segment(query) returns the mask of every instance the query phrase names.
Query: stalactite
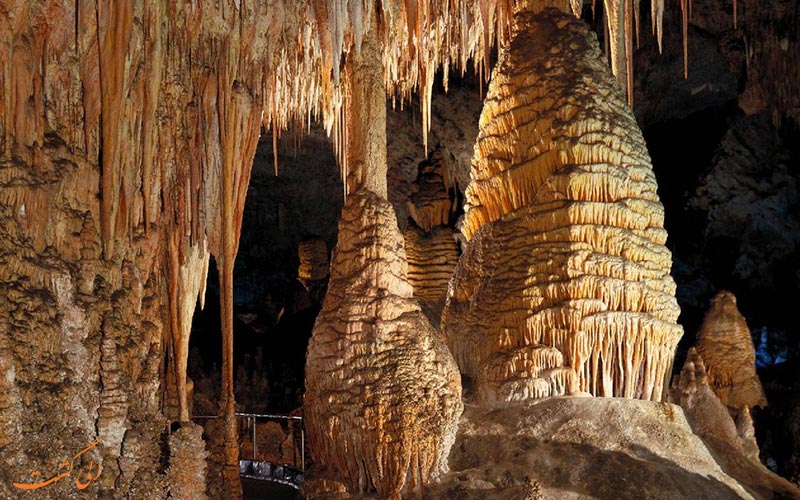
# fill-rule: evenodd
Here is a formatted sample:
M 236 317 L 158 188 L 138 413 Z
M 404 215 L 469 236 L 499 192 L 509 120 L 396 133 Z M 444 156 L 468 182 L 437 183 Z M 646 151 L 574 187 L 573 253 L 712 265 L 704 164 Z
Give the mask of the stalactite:
M 687 0 L 680 0 L 681 9 L 682 29 L 683 58 L 684 78 L 688 78 L 688 20 L 689 16 Z
M 226 451 L 229 477 L 233 479 L 235 426 L 232 417 L 232 268 L 238 245 L 242 211 L 256 140 L 262 124 L 276 135 L 289 126 L 319 119 L 334 136 L 346 194 L 351 194 L 346 182 L 360 166 L 349 164 L 347 150 L 352 140 L 344 96 L 349 83 L 340 70 L 370 31 L 366 20 L 378 14 L 383 22 L 379 35 L 382 89 L 373 96 L 373 102 L 399 98 L 401 108 L 416 89 L 423 97 L 423 135 L 430 129 L 432 86 L 437 69 L 473 64 L 485 79 L 489 75 L 492 45 L 508 40 L 515 2 L 508 0 L 390 0 L 379 2 L 356 0 L 312 0 L 264 2 L 165 2 L 33 0 L 25 4 L 0 0 L 0 159 L 3 181 L 0 208 L 11 214 L 1 230 L 20 232 L 8 237 L 30 260 L 51 248 L 73 275 L 78 302 L 95 294 L 96 275 L 108 282 L 86 327 L 91 339 L 100 339 L 107 309 L 124 295 L 117 275 L 121 261 L 132 261 L 151 296 L 152 305 L 126 308 L 144 341 L 138 342 L 121 370 L 130 378 L 156 376 L 152 369 L 171 349 L 174 377 L 183 378 L 188 318 L 201 289 L 208 256 L 215 256 L 221 272 L 225 365 L 224 409 L 229 442 Z M 46 266 L 13 260 L 0 271 L 1 283 L 12 283 L 14 272 L 50 290 Z M 22 378 L 3 391 L 20 394 L 18 402 L 35 401 L 36 380 Z M 159 411 L 151 381 L 142 381 L 139 395 L 149 419 Z M 123 483 L 132 487 L 137 468 L 132 457 L 121 457 L 128 471 Z M 107 403 L 81 401 L 80 415 L 94 415 Z M 39 325 L 45 332 L 57 328 L 62 320 L 50 318 Z M 94 424 L 77 417 L 83 434 L 96 432 Z M 131 344 L 118 320 L 117 345 Z M 10 346 L 17 364 L 25 357 Z M 181 395 L 181 419 L 189 403 Z M 15 335 L 23 335 L 22 326 L 11 324 Z M 139 439 L 146 440 L 151 432 L 142 430 Z M 110 485 L 117 480 L 109 468 Z

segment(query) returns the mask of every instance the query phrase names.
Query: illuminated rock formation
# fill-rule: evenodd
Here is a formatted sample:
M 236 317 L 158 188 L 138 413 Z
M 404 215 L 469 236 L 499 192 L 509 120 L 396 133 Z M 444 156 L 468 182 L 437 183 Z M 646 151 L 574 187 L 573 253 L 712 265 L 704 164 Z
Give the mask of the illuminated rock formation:
M 453 204 L 448 190 L 454 186 L 449 162 L 441 150 L 436 150 L 429 159 L 419 164 L 417 178 L 411 187 L 411 191 L 407 202 L 409 214 L 419 228 L 426 232 L 430 232 L 434 227 L 447 225 L 452 212 Z
M 670 391 L 669 398 L 670 402 L 680 405 L 686 413 L 695 433 L 702 437 L 713 437 L 729 443 L 741 451 L 742 445 L 735 423 L 726 409 L 709 385 L 706 366 L 702 357 L 694 347 L 688 351 L 687 357 L 681 372 L 674 377 Z
M 327 245 L 325 241 L 320 239 L 313 239 L 300 242 L 298 249 L 299 264 L 298 273 L 298 280 L 314 302 L 318 304 L 322 303 L 327 289 L 328 279 L 330 271 L 330 264 L 328 254 Z
M 298 280 L 308 289 L 313 282 L 323 280 L 329 276 L 329 266 L 327 246 L 324 240 L 314 239 L 300 242 L 298 249 L 299 264 L 298 275 Z
M 657 498 L 662 500 L 709 499 L 799 499 L 800 490 L 731 448 L 712 448 L 694 432 L 687 415 L 674 404 L 614 398 L 550 398 L 488 407 L 473 404 L 466 407 L 450 459 L 451 471 L 443 480 L 427 489 L 420 500 L 469 499 L 492 500 L 528 500 L 526 496 L 538 489 L 542 499 L 632 499 Z
M 455 435 L 457 419 L 461 412 L 460 379 L 456 366 L 444 343 L 422 313 L 408 281 L 404 245 L 392 205 L 386 200 L 386 106 L 380 66 L 373 64 L 378 50 L 378 25 L 374 23 L 346 62 L 344 78 L 347 88 L 344 105 L 346 112 L 345 180 L 348 192 L 339 225 L 338 242 L 333 254 L 329 286 L 308 347 L 304 415 L 318 479 L 311 478 L 305 495 L 329 498 L 343 486 L 351 492 L 376 492 L 380 498 L 399 500 L 404 492 L 415 491 L 447 470 L 447 457 Z
M 447 153 L 438 148 L 430 157 L 419 165 L 417 178 L 413 184 L 407 205 L 409 214 L 414 224 L 409 224 L 403 232 L 408 263 L 408 279 L 414 291 L 414 295 L 433 324 L 438 326 L 448 285 L 458 258 L 458 250 L 455 235 L 449 225 L 454 203 L 450 189 L 454 188 L 450 162 L 446 157 Z
M 456 268 L 441 325 L 462 372 L 476 380 L 481 399 L 520 399 L 562 394 L 577 390 L 597 395 L 660 400 L 682 329 L 676 322 L 679 311 L 674 295 L 675 285 L 669 274 L 672 259 L 664 244 L 663 213 L 645 144 L 631 112 L 601 58 L 594 35 L 580 22 L 553 9 L 537 14 L 525 11 L 515 15 L 510 46 L 501 51 L 484 106 L 467 197 L 464 232 L 470 241 Z
M 713 298 L 697 337 L 697 350 L 705 363 L 709 384 L 724 405 L 737 410 L 744 407 L 749 408 L 756 406 L 763 407 L 767 405 L 766 397 L 755 369 L 755 352 L 750 332 L 745 319 L 737 308 L 736 298 L 731 292 L 721 291 Z
M 800 499 L 800 489 L 766 468 L 759 460 L 759 450 L 754 435 L 753 425 L 748 407 L 744 406 L 732 416 L 731 409 L 721 402 L 710 384 L 706 365 L 703 358 L 695 348 L 690 348 L 682 371 L 674 377 L 669 395 L 670 401 L 682 407 L 694 433 L 699 436 L 714 455 L 717 461 L 728 473 L 761 498 L 785 498 Z
M 167 475 L 169 483 L 169 493 L 171 498 L 191 500 L 206 500 L 206 452 L 202 436 L 203 428 L 195 424 L 186 423 L 169 437 L 170 463 Z
M 458 250 L 453 231 L 449 226 L 437 226 L 427 233 L 410 224 L 403 232 L 408 266 L 408 280 L 413 289 L 414 295 L 434 325 L 438 325 L 441 312 L 443 308 L 449 282 L 458 259 Z
M 227 498 L 239 498 L 237 431 L 233 385 L 233 264 L 238 251 L 242 212 L 260 128 L 285 129 L 290 121 L 322 120 L 344 159 L 362 147 L 383 147 L 365 134 L 348 136 L 347 116 L 363 115 L 342 105 L 381 109 L 387 97 L 407 100 L 415 89 L 420 93 L 423 131 L 430 127 L 430 101 L 435 73 L 442 67 L 446 82 L 452 64 L 466 69 L 468 58 L 487 74 L 493 43 L 507 44 L 513 3 L 505 0 L 431 2 L 335 0 L 136 2 L 129 0 L 0 0 L 0 440 L 4 472 L 15 479 L 51 464 L 54 456 L 70 456 L 101 433 L 104 472 L 89 494 L 149 499 L 163 497 L 160 443 L 167 381 L 174 374 L 178 419 L 189 418 L 185 373 L 189 324 L 212 255 L 219 271 L 222 320 L 222 384 L 218 426 L 224 429 L 225 445 L 212 454 L 224 467 L 224 493 Z M 412 449 L 419 449 L 420 483 L 442 466 L 458 404 L 458 375 L 422 319 L 393 354 L 369 360 L 398 401 L 414 401 L 402 418 L 386 415 L 374 421 L 391 426 L 374 443 L 398 448 L 383 458 L 395 468 L 368 474 L 379 489 L 392 495 L 411 482 L 404 480 Z M 344 161 L 344 179 L 360 175 L 379 201 L 354 191 L 349 207 L 355 220 L 371 210 L 383 214 L 385 162 Z M 348 83 L 349 76 L 340 74 L 343 58 L 355 59 L 379 4 L 382 46 L 363 65 L 377 68 L 370 85 Z M 396 296 L 404 299 L 400 317 L 416 326 L 417 316 L 404 275 L 401 238 L 391 236 L 397 246 L 366 260 L 398 262 Z M 605 0 L 615 28 L 635 17 L 615 0 Z M 44 493 L 52 498 L 69 498 L 75 493 L 64 481 Z M 631 29 L 611 40 L 618 62 L 621 47 L 632 43 Z M 371 99 L 343 97 L 346 88 L 371 90 Z M 393 364 L 402 375 L 415 366 L 413 381 L 391 380 Z M 0 498 L 16 497 L 10 481 L 0 481 Z M 362 346 L 356 342 L 335 352 L 355 355 Z M 379 135 L 385 122 L 362 124 Z M 209 482 L 219 482 L 220 470 L 208 469 Z M 364 384 L 363 407 L 375 387 Z M 555 352 L 547 354 L 553 365 L 561 365 Z M 388 232 L 397 230 L 386 212 Z M 342 242 L 342 248 L 355 248 L 356 242 Z

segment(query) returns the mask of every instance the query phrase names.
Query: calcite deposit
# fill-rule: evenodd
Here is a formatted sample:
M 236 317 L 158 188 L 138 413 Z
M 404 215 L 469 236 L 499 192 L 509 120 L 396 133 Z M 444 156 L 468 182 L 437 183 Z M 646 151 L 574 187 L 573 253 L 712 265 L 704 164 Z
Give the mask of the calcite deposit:
M 408 279 L 425 313 L 435 326 L 438 326 L 449 282 L 458 258 L 457 240 L 450 224 L 455 208 L 455 188 L 453 166 L 445 151 L 437 149 L 430 157 L 419 165 L 417 178 L 412 185 L 407 206 L 411 221 L 403 232 L 408 266 Z
M 746 406 L 734 413 L 718 398 L 710 384 L 704 359 L 695 348 L 691 348 L 681 372 L 675 375 L 669 395 L 670 401 L 681 406 L 694 434 L 700 437 L 714 456 L 718 464 L 756 496 L 762 498 L 800 498 L 800 490 L 795 486 L 766 468 L 759 460 L 759 450 L 755 439 L 753 425 L 749 410 Z
M 597 395 L 661 400 L 682 328 L 676 322 L 679 313 L 663 223 L 664 216 L 646 147 L 632 114 L 600 56 L 596 41 L 581 22 L 552 8 L 539 13 L 524 10 L 514 17 L 510 45 L 502 49 L 485 101 L 467 196 L 463 231 L 470 241 L 456 268 L 442 320 L 443 331 L 463 373 L 476 380 L 479 398 L 509 400 L 542 397 L 580 391 Z
M 709 384 L 723 404 L 736 410 L 743 408 L 763 407 L 767 405 L 766 397 L 756 372 L 755 359 L 755 351 L 751 335 L 745 319 L 738 309 L 735 295 L 727 291 L 721 291 L 713 298 L 697 337 L 697 351 L 704 361 Z
M 414 300 L 412 282 L 423 299 L 442 291 L 444 268 L 428 283 L 408 271 L 404 243 L 387 196 L 385 138 L 387 97 L 396 104 L 418 93 L 425 150 L 434 77 L 472 66 L 487 78 L 493 45 L 503 47 L 483 121 L 464 230 L 472 241 L 457 270 L 443 324 L 463 371 L 480 382 L 485 399 L 513 399 L 575 392 L 657 399 L 680 332 L 655 184 L 638 130 L 585 27 L 561 14 L 545 13 L 539 19 L 512 0 L 273 0 L 160 0 L 0 0 L 0 448 L 0 498 L 15 498 L 20 491 L 13 484 L 96 442 L 79 463 L 83 473 L 102 461 L 103 472 L 84 493 L 98 498 L 240 497 L 233 349 L 233 274 L 253 158 L 262 128 L 276 136 L 289 125 L 321 120 L 336 146 L 346 200 L 327 296 L 309 348 L 306 409 L 309 440 L 319 468 L 348 491 L 373 491 L 393 500 L 432 481 L 445 470 L 462 403 L 459 371 L 446 346 Z M 199 429 L 189 426 L 191 385 L 186 373 L 191 318 L 202 297 L 212 257 L 219 272 L 222 364 L 217 441 L 201 447 Z M 613 71 L 631 99 L 634 30 L 638 35 L 639 1 L 603 0 Z M 437 187 L 432 198 L 420 183 L 413 214 L 447 267 L 454 256 L 441 228 L 451 213 Z M 53 499 L 76 497 L 74 482 L 58 481 L 35 493 Z M 322 248 L 316 247 L 302 264 L 311 281 L 322 274 Z M 652 29 L 659 33 L 664 0 L 651 0 Z M 581 13 L 581 1 L 531 2 Z M 409 252 L 417 269 L 428 265 L 422 243 Z M 167 418 L 184 421 L 170 440 Z M 783 45 L 770 40 L 771 55 Z
M 373 12 L 372 27 L 346 62 L 344 75 L 347 91 L 344 104 L 347 142 L 357 145 L 346 150 L 345 167 L 346 198 L 339 225 L 338 241 L 333 255 L 328 289 L 308 347 L 304 417 L 316 470 L 305 492 L 314 498 L 329 498 L 342 487 L 351 492 L 376 492 L 380 498 L 399 500 L 404 493 L 417 491 L 447 470 L 447 459 L 462 408 L 460 378 L 456 365 L 444 342 L 421 311 L 408 280 L 404 244 L 392 206 L 386 198 L 386 112 L 380 68 L 370 63 L 378 52 L 377 14 Z

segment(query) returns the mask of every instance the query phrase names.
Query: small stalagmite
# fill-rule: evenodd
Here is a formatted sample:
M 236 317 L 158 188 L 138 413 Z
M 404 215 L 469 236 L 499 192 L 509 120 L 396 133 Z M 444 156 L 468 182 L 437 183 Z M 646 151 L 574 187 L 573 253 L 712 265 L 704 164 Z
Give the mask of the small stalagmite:
M 307 289 L 315 282 L 323 280 L 329 276 L 329 264 L 327 246 L 325 241 L 320 239 L 312 239 L 300 242 L 298 248 L 299 265 L 298 272 L 298 279 L 303 285 Z
M 745 319 L 738 309 L 736 298 L 731 292 L 721 291 L 712 299 L 710 307 L 706 314 L 697 338 L 697 350 L 704 360 L 710 385 L 723 404 L 733 409 L 758 407 L 765 407 L 768 403 L 755 368 L 755 351 L 750 332 Z
M 438 327 L 449 282 L 458 259 L 458 248 L 454 233 L 449 224 L 454 204 L 449 190 L 454 187 L 451 172 L 451 165 L 444 150 L 436 149 L 428 159 L 419 164 L 417 178 L 411 188 L 411 193 L 407 204 L 412 221 L 403 232 L 408 263 L 408 279 L 426 315 Z
M 743 407 L 733 413 L 718 398 L 709 382 L 707 366 L 695 347 L 689 349 L 683 369 L 673 379 L 668 398 L 670 402 L 682 407 L 695 433 L 716 449 L 729 448 L 759 464 L 759 451 L 752 420 L 748 407 Z
M 656 182 L 642 135 L 618 85 L 603 62 L 595 37 L 584 23 L 554 8 L 538 13 L 525 9 L 514 16 L 510 44 L 500 51 L 480 120 L 480 132 L 474 153 L 463 232 L 470 240 L 454 272 L 442 321 L 443 331 L 463 373 L 476 381 L 479 400 L 536 398 L 579 391 L 596 395 L 660 400 L 682 329 L 676 322 L 679 313 L 663 223 L 664 211 L 656 192 Z
M 432 153 L 430 158 L 420 163 L 416 180 L 412 184 L 409 199 L 407 203 L 410 216 L 419 228 L 426 232 L 430 232 L 435 227 L 448 225 L 453 205 L 448 189 L 454 186 L 451 179 L 449 162 L 441 148 Z
M 329 286 L 308 347 L 304 415 L 316 471 L 307 480 L 306 497 L 331 499 L 336 491 L 376 492 L 380 498 L 398 500 L 407 492 L 415 491 L 447 470 L 447 459 L 462 408 L 460 377 L 455 363 L 446 346 L 421 311 L 408 280 L 404 244 L 392 206 L 386 198 L 386 105 L 380 60 L 377 14 L 374 10 L 365 14 L 373 20 L 359 47 L 349 53 L 342 76 L 345 88 L 345 179 L 347 195 L 340 219 L 337 245 L 333 253 Z

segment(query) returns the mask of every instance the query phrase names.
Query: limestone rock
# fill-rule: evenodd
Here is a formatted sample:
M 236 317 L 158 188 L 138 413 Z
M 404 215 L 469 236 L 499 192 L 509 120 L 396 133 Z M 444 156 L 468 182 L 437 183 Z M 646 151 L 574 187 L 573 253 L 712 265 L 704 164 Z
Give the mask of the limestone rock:
M 745 407 L 750 408 L 757 406 L 764 407 L 767 403 L 764 392 L 755 370 L 755 352 L 750 332 L 745 319 L 738 310 L 735 297 L 731 292 L 721 291 L 714 297 L 697 337 L 697 350 L 704 362 L 710 385 L 723 404 L 734 409 Z
M 412 297 L 412 290 L 407 280 L 404 246 L 391 203 L 370 192 L 349 195 L 342 213 L 338 242 L 333 258 L 329 289 L 308 348 L 304 413 L 309 442 L 316 462 L 334 469 L 352 492 L 376 490 L 382 498 L 399 499 L 402 492 L 415 490 L 447 470 L 447 457 L 455 435 L 456 423 L 461 410 L 459 374 L 445 344 L 428 322 Z
M 169 437 L 170 459 L 170 465 L 168 470 L 169 492 L 171 498 L 191 500 L 206 500 L 206 452 L 204 442 L 202 438 L 203 428 L 198 425 L 190 423 L 185 423 Z
M 299 264 L 298 275 L 298 279 L 311 300 L 318 304 L 322 303 L 327 289 L 328 279 L 330 271 L 330 265 L 328 255 L 327 245 L 325 241 L 320 239 L 313 239 L 300 242 L 298 249 Z M 292 310 L 302 310 L 301 306 L 293 306 Z
M 446 226 L 436 226 L 428 234 L 410 223 L 403 232 L 406 254 L 408 262 L 408 280 L 413 288 L 415 298 L 419 300 L 423 310 L 434 325 L 438 325 L 440 316 L 442 311 L 450 279 L 458 259 L 458 248 L 452 229 Z
M 323 280 L 329 276 L 329 264 L 327 246 L 325 240 L 315 239 L 300 242 L 298 248 L 298 256 L 300 262 L 298 272 L 298 278 L 307 290 L 311 286 L 312 282 Z
M 693 432 L 702 439 L 728 474 L 734 477 L 756 495 L 762 498 L 785 498 L 800 499 L 800 490 L 794 485 L 770 471 L 759 462 L 758 449 L 748 408 L 745 406 L 738 410 L 725 406 L 716 395 L 709 383 L 703 358 L 695 348 L 691 348 L 681 372 L 674 378 L 670 392 L 670 400 L 682 407 Z M 732 412 L 736 417 L 735 421 Z
M 603 499 L 610 500 L 661 499 L 665 500 L 798 498 L 799 492 L 784 481 L 777 483 L 765 476 L 753 474 L 752 466 L 732 466 L 709 449 L 704 441 L 693 432 L 681 408 L 671 404 L 608 398 L 576 398 L 566 397 L 489 406 L 466 405 L 451 456 L 451 472 L 424 493 L 423 500 L 499 500 L 522 499 L 531 494 L 547 500 Z
M 449 190 L 454 184 L 452 168 L 445 152 L 438 148 L 429 159 L 419 164 L 417 178 L 412 185 L 407 205 L 409 214 L 419 228 L 428 233 L 435 227 L 448 225 L 453 206 Z
M 734 421 L 726 408 L 715 394 L 708 381 L 706 366 L 702 357 L 695 348 L 691 348 L 688 353 L 686 361 L 681 371 L 673 381 L 669 397 L 670 402 L 681 406 L 685 411 L 695 433 L 704 438 L 712 437 L 728 443 L 737 450 L 742 451 L 742 444 Z
M 564 394 L 576 389 L 596 395 L 660 400 L 682 329 L 676 322 L 679 312 L 670 271 L 671 257 L 664 244 L 663 213 L 645 144 L 631 112 L 601 59 L 596 40 L 582 23 L 553 9 L 537 14 L 524 11 L 515 15 L 510 46 L 501 51 L 485 102 L 467 197 L 464 234 L 471 239 L 454 272 L 442 321 L 443 329 L 462 373 L 477 380 L 479 398 L 519 399 Z

